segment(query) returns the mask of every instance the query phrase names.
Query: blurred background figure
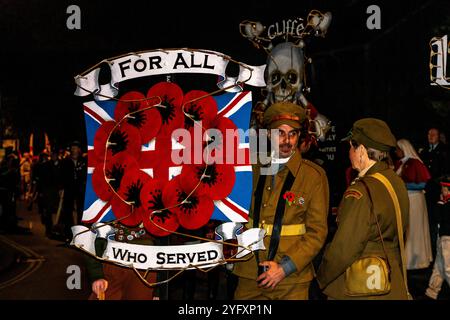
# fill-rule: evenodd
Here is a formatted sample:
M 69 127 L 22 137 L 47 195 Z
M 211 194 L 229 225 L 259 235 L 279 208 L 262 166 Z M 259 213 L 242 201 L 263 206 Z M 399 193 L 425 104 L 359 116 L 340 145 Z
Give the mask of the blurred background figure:
M 32 159 L 30 153 L 25 153 L 20 161 L 20 167 L 21 185 L 21 189 L 22 195 L 24 200 L 29 201 L 31 196 L 31 179 Z
M 437 299 L 442 287 L 444 280 L 450 285 L 450 176 L 444 176 L 441 181 L 441 195 L 439 200 L 436 205 L 436 211 L 439 224 L 439 234 L 437 246 L 437 252 L 432 274 L 429 281 L 428 287 L 425 294 L 432 299 Z
M 438 179 L 448 173 L 449 164 L 448 161 L 449 160 L 447 151 L 444 144 L 440 140 L 440 129 L 433 127 L 428 130 L 428 134 L 427 136 L 428 142 L 424 147 L 419 150 L 419 154 L 424 163 L 427 167 L 431 175 L 431 179 L 427 182 L 425 190 L 426 191 L 425 195 L 426 199 L 429 218 L 430 233 L 433 257 L 434 258 L 436 254 L 436 245 L 438 229 L 436 213 L 435 212 L 435 203 L 439 200 L 441 188 Z
M 81 220 L 83 211 L 84 197 L 86 179 L 87 167 L 86 159 L 82 157 L 81 144 L 77 141 L 73 141 L 70 146 L 70 156 L 62 160 L 61 165 L 61 175 L 63 190 L 63 202 L 61 223 L 63 224 L 64 237 L 68 240 L 72 239 L 71 227 L 75 224 L 81 224 Z
M 16 212 L 16 204 L 17 200 L 20 196 L 21 179 L 20 174 L 20 164 L 18 156 L 13 153 L 8 153 L 0 164 L 0 231 L 3 233 L 13 233 L 18 231 L 19 229 L 17 224 L 18 220 Z
M 406 241 L 405 245 L 406 259 L 406 266 L 408 270 L 421 269 L 427 268 L 432 260 L 432 252 L 429 229 L 428 214 L 424 192 L 427 181 L 432 177 L 426 167 L 409 141 L 405 139 L 400 139 L 397 143 L 396 154 L 399 160 L 395 164 L 396 173 L 402 178 L 406 185 L 410 204 L 409 209 L 409 226 L 406 233 Z
M 35 198 L 37 201 L 38 207 L 38 211 L 41 217 L 41 221 L 45 227 L 45 235 L 50 238 L 52 237 L 53 219 L 53 215 L 57 210 L 59 199 L 59 191 L 61 188 L 61 182 L 60 178 L 61 164 L 56 152 L 51 152 L 51 157 L 46 153 L 42 152 L 39 156 L 39 161 L 33 168 L 33 173 L 32 173 Z

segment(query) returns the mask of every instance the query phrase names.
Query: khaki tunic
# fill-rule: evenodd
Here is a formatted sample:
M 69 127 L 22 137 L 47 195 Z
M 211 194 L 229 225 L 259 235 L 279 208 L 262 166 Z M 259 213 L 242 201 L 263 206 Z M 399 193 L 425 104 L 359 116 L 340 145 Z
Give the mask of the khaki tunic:
M 305 284 L 310 282 L 315 274 L 312 264 L 312 260 L 318 253 L 324 244 L 327 233 L 327 220 L 329 197 L 328 180 L 323 169 L 310 161 L 302 159 L 300 152 L 296 152 L 287 163 L 275 176 L 274 186 L 272 186 L 272 176 L 266 176 L 264 191 L 262 196 L 260 216 L 260 223 L 273 224 L 277 205 L 283 184 L 290 170 L 295 178 L 292 187 L 289 191 L 295 194 L 294 203 L 290 206 L 286 203 L 282 225 L 305 224 L 306 234 L 293 236 L 281 236 L 277 253 L 273 261 L 279 262 L 284 255 L 288 255 L 298 270 L 281 281 L 278 286 L 283 287 L 288 284 Z M 233 272 L 241 278 L 256 280 L 257 276 L 257 266 L 255 256 L 248 261 L 236 263 Z M 266 236 L 264 240 L 266 250 L 259 253 L 260 262 L 266 260 L 271 236 Z M 254 194 L 261 171 L 255 166 L 253 177 L 253 194 Z M 253 197 L 250 213 L 252 218 L 255 198 Z M 257 284 L 254 280 L 254 287 L 248 289 L 253 291 Z M 247 224 L 248 229 L 254 226 Z
M 391 182 L 399 200 L 401 211 L 403 228 L 405 232 L 408 223 L 409 205 L 407 190 L 402 180 L 383 162 L 378 162 L 370 168 L 364 177 L 355 179 L 346 191 L 339 207 L 337 220 L 338 228 L 332 242 L 327 246 L 317 277 L 320 286 L 326 295 L 334 299 L 391 299 L 398 300 L 407 298 L 402 272 L 395 209 L 390 196 L 385 186 L 379 181 L 367 175 L 381 173 Z M 379 220 L 381 232 L 384 240 L 391 269 L 391 292 L 385 295 L 355 298 L 345 295 L 345 271 L 355 260 L 370 254 L 375 254 L 385 257 L 375 219 L 370 219 L 370 201 L 364 186 L 358 179 L 363 179 L 369 188 L 373 202 L 373 209 Z

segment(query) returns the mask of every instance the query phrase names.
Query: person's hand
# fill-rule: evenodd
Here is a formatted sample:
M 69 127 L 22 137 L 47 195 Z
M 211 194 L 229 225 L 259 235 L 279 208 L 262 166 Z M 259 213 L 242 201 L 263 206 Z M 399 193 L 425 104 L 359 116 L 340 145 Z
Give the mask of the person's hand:
M 107 281 L 104 279 L 98 279 L 92 283 L 92 291 L 96 294 L 98 299 L 100 300 L 104 300 L 104 292 L 107 290 L 108 286 L 108 281 Z
M 260 266 L 264 266 L 268 267 L 268 270 L 260 275 L 257 279 L 257 282 L 259 282 L 258 286 L 267 289 L 272 288 L 270 289 L 274 289 L 278 284 L 281 281 L 286 277 L 285 273 L 282 267 L 277 263 L 273 261 L 264 261 L 259 264 Z

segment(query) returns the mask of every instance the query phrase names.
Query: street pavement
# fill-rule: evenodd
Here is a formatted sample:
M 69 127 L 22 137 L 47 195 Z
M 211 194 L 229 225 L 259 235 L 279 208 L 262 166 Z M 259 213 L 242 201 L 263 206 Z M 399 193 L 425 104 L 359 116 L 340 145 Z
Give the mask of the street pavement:
M 28 211 L 24 203 L 19 201 L 18 206 L 19 226 L 30 229 L 31 233 L 0 234 L 0 300 L 86 300 L 90 293 L 90 286 L 84 265 L 84 254 L 80 251 L 64 244 L 64 242 L 48 239 L 45 235 L 45 231 L 35 206 L 32 211 Z M 169 294 L 162 294 L 161 299 L 180 300 L 207 300 L 211 299 L 224 300 L 231 298 L 235 281 L 227 282 L 230 277 L 221 266 L 208 274 L 197 271 L 189 271 L 171 281 L 167 287 Z M 424 294 L 432 268 L 408 271 L 408 280 L 410 291 L 415 299 L 425 299 Z M 448 285 L 444 283 L 439 300 L 450 300 L 450 291 Z M 212 290 L 211 283 L 215 283 L 216 290 Z M 312 294 L 311 297 L 318 297 L 318 294 Z M 74 270 L 79 272 L 78 278 Z
M 35 206 L 32 211 L 28 211 L 23 202 L 18 202 L 18 215 L 21 219 L 18 226 L 30 229 L 31 234 L 0 234 L 0 300 L 44 300 L 48 299 L 57 300 L 86 300 L 90 293 L 82 253 L 76 249 L 65 246 L 63 242 L 49 239 L 45 236 L 45 231 Z M 79 273 L 79 279 L 75 278 Z

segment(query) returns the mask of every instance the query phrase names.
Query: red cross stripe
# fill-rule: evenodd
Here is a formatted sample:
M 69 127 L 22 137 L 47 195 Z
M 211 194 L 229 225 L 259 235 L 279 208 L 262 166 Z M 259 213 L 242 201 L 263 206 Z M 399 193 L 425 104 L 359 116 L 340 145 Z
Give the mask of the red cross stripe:
M 172 146 L 173 140 L 168 136 L 158 136 L 158 138 L 154 140 L 154 150 L 147 150 L 141 152 L 141 156 L 138 162 L 141 169 L 153 169 L 153 178 L 157 179 L 161 181 L 168 181 L 172 178 L 169 176 L 170 172 L 170 168 L 175 168 L 180 166 L 179 164 L 175 164 L 172 159 Z

